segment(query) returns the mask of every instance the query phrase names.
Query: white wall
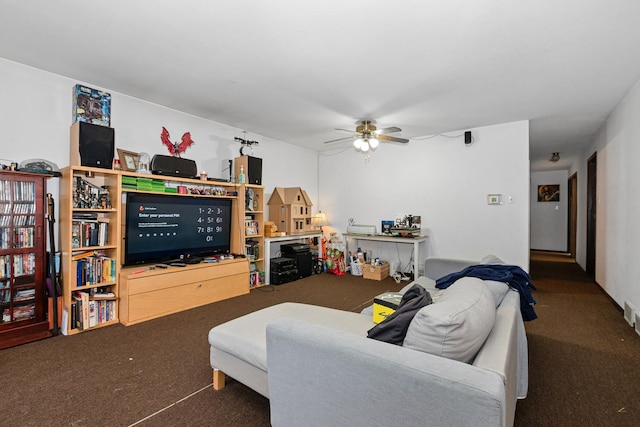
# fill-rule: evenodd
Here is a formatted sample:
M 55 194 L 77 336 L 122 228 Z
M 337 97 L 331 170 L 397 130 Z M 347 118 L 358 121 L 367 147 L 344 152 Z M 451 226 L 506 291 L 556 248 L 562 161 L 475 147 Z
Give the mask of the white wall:
M 275 186 L 299 186 L 306 189 L 313 201 L 317 200 L 317 155 L 313 151 L 251 133 L 245 135 L 241 129 L 237 129 L 134 98 L 84 82 L 46 72 L 0 58 L 0 134 L 3 141 L 0 159 L 19 161 L 34 158 L 42 158 L 54 162 L 61 168 L 69 165 L 69 128 L 72 123 L 72 87 L 79 82 L 112 94 L 112 126 L 115 130 L 116 147 L 135 152 L 146 152 L 150 154 L 169 154 L 159 139 L 163 125 L 170 132 L 172 140 L 179 140 L 184 132 L 190 131 L 195 144 L 184 153 L 183 157 L 195 160 L 199 170 L 204 170 L 212 177 L 228 177 L 228 171 L 223 170 L 228 160 L 238 156 L 240 145 L 233 137 L 239 137 L 259 141 L 259 145 L 255 146 L 254 156 L 263 158 L 263 182 L 266 202 Z M 57 198 L 58 179 L 51 179 L 47 190 Z
M 379 231 L 381 220 L 391 219 L 408 214 L 421 215 L 423 232 L 429 236 L 427 255 L 471 259 L 478 259 L 487 254 L 495 254 L 511 264 L 516 264 L 528 270 L 529 262 L 529 122 L 515 122 L 500 125 L 471 129 L 475 143 L 465 146 L 462 131 L 419 141 L 412 141 L 407 145 L 381 144 L 367 161 L 364 155 L 348 147 L 334 155 L 320 155 L 320 208 L 326 213 L 331 224 L 326 231 L 345 232 L 348 224 L 348 218 L 354 218 L 357 224 L 374 224 Z M 406 265 L 411 255 L 409 250 L 401 246 L 375 245 L 371 248 L 376 256 Z M 494 206 L 487 205 L 487 194 L 503 194 L 505 204 Z M 508 196 L 512 197 L 513 203 L 508 203 Z
M 530 226 L 531 238 L 531 249 L 555 251 L 567 251 L 567 236 L 568 194 L 567 186 L 568 176 L 568 170 L 558 170 L 554 171 L 532 172 L 531 177 L 530 197 L 531 209 L 531 221 Z M 560 184 L 560 200 L 557 202 L 538 202 L 537 191 L 539 185 L 548 185 L 551 184 Z
M 579 185 L 578 262 L 584 267 L 586 263 L 586 171 L 587 159 L 597 151 L 596 266 L 596 280 L 613 299 L 622 307 L 627 300 L 640 311 L 640 264 L 637 259 L 640 254 L 640 224 L 638 220 L 640 216 L 640 169 L 637 164 L 640 157 L 640 121 L 640 83 L 636 83 L 599 131 L 595 143 L 585 151 L 582 160 L 577 168 Z
M 407 214 L 421 215 L 425 233 L 429 235 L 427 255 L 477 259 L 488 253 L 496 254 L 509 263 L 528 269 L 529 231 L 529 198 L 528 121 L 505 124 L 473 129 L 474 143 L 466 147 L 461 132 L 449 134 L 458 138 L 439 136 L 405 145 L 383 144 L 365 161 L 364 156 L 349 148 L 336 155 L 322 155 L 290 144 L 249 133 L 247 137 L 260 141 L 254 154 L 264 159 L 263 181 L 266 201 L 276 186 L 299 186 L 305 189 L 315 204 L 314 212 L 321 209 L 328 214 L 333 231 L 345 231 L 348 218 L 353 217 L 359 223 L 380 225 L 381 220 Z M 204 169 L 212 176 L 227 176 L 222 168 L 226 160 L 238 156 L 239 145 L 232 138 L 245 136 L 241 130 L 176 111 L 84 82 L 49 73 L 0 58 L 0 130 L 4 143 L 0 159 L 21 161 L 32 158 L 43 158 L 54 162 L 60 167 L 68 166 L 71 117 L 72 87 L 78 82 L 112 93 L 112 125 L 116 132 L 116 146 L 130 151 L 166 154 L 159 137 L 163 125 L 175 140 L 188 130 L 196 143 L 183 157 L 195 159 L 199 169 Z M 402 248 L 387 248 L 376 253 L 389 259 L 396 258 L 407 264 L 411 255 Z M 498 206 L 487 206 L 487 194 L 498 193 L 505 195 L 505 204 Z M 57 179 L 50 180 L 49 190 L 57 198 Z M 507 196 L 511 196 L 514 203 L 506 203 Z

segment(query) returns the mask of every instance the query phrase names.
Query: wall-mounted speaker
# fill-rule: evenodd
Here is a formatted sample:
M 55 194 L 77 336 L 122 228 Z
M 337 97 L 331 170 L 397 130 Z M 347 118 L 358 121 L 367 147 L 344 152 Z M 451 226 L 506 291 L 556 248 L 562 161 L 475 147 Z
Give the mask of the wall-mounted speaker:
M 467 145 L 471 144 L 473 141 L 471 131 L 465 131 L 464 134 L 464 143 Z
M 237 178 L 241 166 L 243 166 L 245 172 L 246 178 L 246 183 L 251 184 L 261 185 L 262 175 L 262 159 L 250 156 L 242 156 L 234 158 L 234 173 Z
M 71 126 L 70 135 L 70 165 L 77 166 L 77 165 L 111 169 L 113 163 L 115 147 L 114 137 L 115 139 L 114 128 L 78 121 Z

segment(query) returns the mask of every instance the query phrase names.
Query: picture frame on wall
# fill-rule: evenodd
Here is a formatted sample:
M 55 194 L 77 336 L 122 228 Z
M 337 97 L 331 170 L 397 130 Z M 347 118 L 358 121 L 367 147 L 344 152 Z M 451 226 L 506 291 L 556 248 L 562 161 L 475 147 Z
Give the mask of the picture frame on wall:
M 560 185 L 538 185 L 538 202 L 560 202 Z
M 138 168 L 139 158 L 139 153 L 137 153 L 121 149 L 117 149 L 119 159 L 122 170 L 135 172 Z

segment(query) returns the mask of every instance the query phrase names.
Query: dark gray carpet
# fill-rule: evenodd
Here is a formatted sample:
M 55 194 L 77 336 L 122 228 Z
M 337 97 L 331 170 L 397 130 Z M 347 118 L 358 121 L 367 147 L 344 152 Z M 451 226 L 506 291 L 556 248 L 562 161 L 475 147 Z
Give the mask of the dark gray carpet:
M 285 301 L 303 302 L 357 312 L 371 303 L 373 296 L 402 287 L 390 279 L 378 282 L 347 275 L 343 277 L 322 274 L 283 285 L 257 289 L 246 295 L 129 327 L 117 325 L 69 337 L 56 337 L 0 351 L 0 426 L 128 426 L 138 422 L 140 426 L 269 426 L 269 407 L 267 399 L 231 379 L 224 390 L 215 393 L 210 387 L 211 377 L 208 355 L 207 333 L 212 326 L 264 307 Z M 636 426 L 640 417 L 640 338 L 625 322 L 620 311 L 575 263 L 532 260 L 531 272 L 538 290 L 535 294 L 539 319 L 526 324 L 529 342 L 530 366 L 529 398 L 518 403 L 516 426 Z

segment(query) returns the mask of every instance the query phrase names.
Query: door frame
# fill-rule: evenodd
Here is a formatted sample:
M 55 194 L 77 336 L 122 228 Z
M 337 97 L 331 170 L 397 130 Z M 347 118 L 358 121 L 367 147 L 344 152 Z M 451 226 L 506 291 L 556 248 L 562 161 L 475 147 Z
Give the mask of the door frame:
M 595 277 L 596 255 L 596 229 L 597 207 L 597 151 L 587 159 L 587 193 L 586 238 L 586 262 L 585 269 L 587 274 L 593 278 Z
M 567 233 L 568 231 L 567 240 L 567 251 L 575 260 L 577 249 L 577 189 L 578 183 L 577 172 L 569 177 L 568 182 L 568 222 Z

